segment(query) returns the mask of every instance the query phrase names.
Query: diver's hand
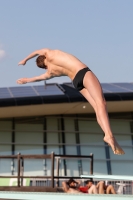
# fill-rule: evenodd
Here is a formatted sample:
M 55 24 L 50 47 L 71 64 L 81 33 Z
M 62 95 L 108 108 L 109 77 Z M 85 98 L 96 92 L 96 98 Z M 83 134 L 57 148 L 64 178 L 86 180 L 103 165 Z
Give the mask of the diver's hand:
M 20 84 L 26 84 L 28 80 L 28 78 L 21 78 L 17 80 L 17 83 Z
M 18 65 L 25 65 L 26 64 L 26 60 L 23 60 L 19 62 Z

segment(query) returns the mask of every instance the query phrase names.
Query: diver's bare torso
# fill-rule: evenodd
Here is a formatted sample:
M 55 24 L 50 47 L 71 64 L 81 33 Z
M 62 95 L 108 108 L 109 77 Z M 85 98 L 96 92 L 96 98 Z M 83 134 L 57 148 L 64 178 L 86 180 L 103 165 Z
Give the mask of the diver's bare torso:
M 86 65 L 82 63 L 82 62 L 72 55 L 58 50 L 50 50 L 48 49 L 45 54 L 46 59 L 44 60 L 45 64 L 47 67 L 47 73 L 49 73 L 52 77 L 59 76 L 69 76 L 72 81 L 78 71 L 82 69 L 87 67 Z

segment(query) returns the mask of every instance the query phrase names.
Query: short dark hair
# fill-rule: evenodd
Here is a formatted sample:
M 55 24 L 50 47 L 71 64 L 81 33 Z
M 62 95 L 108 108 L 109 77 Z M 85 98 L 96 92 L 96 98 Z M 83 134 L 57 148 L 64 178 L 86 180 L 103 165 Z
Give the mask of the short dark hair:
M 91 182 L 93 183 L 93 179 L 88 179 L 90 180 L 86 180 L 85 183 L 85 184 L 89 184 L 87 183 Z
M 46 69 L 46 65 L 45 67 L 44 62 L 45 56 L 43 55 L 41 55 L 37 57 L 36 62 L 37 66 L 40 68 Z
M 67 182 L 68 186 L 69 185 L 73 182 L 77 184 L 77 182 L 72 178 L 70 178 Z

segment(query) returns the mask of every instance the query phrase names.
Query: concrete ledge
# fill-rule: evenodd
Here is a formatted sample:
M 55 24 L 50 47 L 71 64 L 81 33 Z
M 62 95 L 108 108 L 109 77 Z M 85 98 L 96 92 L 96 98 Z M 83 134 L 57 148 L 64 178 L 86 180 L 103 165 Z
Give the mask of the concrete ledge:
M 133 199 L 133 195 L 101 195 L 97 194 L 99 195 L 80 194 L 76 194 L 58 193 L 46 193 L 40 192 L 42 193 L 36 192 L 10 192 L 4 191 L 6 192 L 0 192 L 0 199 L 9 199 L 16 200 L 14 199 L 21 200 L 53 200 L 53 199 L 56 200 L 56 199 L 59 200 L 82 200 L 80 199 L 85 200 L 122 200 L 120 199 L 126 200 Z

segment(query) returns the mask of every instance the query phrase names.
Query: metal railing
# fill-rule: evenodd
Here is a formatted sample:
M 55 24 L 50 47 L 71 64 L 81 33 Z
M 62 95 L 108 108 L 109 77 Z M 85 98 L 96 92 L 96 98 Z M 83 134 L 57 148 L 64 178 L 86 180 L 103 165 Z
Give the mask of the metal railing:
M 17 176 L 0 176 L 0 178 L 17 178 L 17 187 L 19 187 L 23 186 L 23 180 L 24 178 L 37 179 L 50 179 L 51 181 L 51 187 L 54 188 L 55 184 L 54 185 L 55 178 L 57 182 L 56 186 L 59 186 L 59 179 L 70 178 L 72 177 L 66 176 L 59 176 L 59 160 L 62 159 L 89 159 L 90 161 L 90 174 L 93 174 L 93 154 L 88 155 L 90 156 L 79 155 L 81 156 L 73 155 L 57 155 L 52 152 L 51 154 L 35 155 L 22 155 L 19 153 L 16 155 L 0 156 L 0 159 L 17 159 Z M 24 176 L 24 160 L 27 159 L 51 159 L 51 176 Z M 55 167 L 54 165 L 56 159 L 56 170 L 57 174 L 55 177 L 54 171 Z M 75 179 L 79 178 L 79 175 L 78 177 L 74 177 Z

